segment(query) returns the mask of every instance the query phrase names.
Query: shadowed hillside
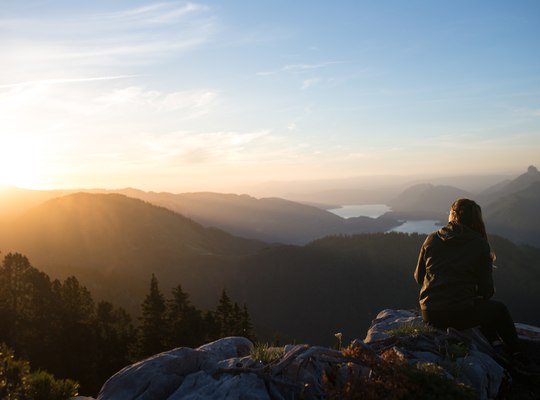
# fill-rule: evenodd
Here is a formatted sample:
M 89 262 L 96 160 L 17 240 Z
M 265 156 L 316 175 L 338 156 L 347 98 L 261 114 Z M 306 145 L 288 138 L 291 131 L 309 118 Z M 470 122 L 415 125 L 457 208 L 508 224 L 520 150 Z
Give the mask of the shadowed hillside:
M 314 343 L 332 344 L 334 339 L 330 333 L 342 332 L 347 339 L 365 331 L 378 311 L 387 308 L 416 308 L 419 288 L 412 276 L 425 235 L 391 233 L 328 237 L 318 240 L 304 247 L 282 246 L 264 250 L 243 260 L 235 280 L 231 282 L 232 293 L 249 304 L 255 325 L 269 334 L 279 332 L 287 338 Z M 519 246 L 497 236 L 490 238 L 492 247 L 497 254 L 497 268 L 494 276 L 497 292 L 495 298 L 504 301 L 519 322 L 540 325 L 540 250 L 525 246 Z
M 533 183 L 540 182 L 540 173 L 535 166 L 529 166 L 526 172 L 514 179 L 504 181 L 487 189 L 478 195 L 478 201 L 483 205 L 488 205 L 498 200 L 499 198 L 508 196 L 526 189 L 530 187 Z
M 499 199 L 485 207 L 484 212 L 487 229 L 491 232 L 498 234 L 518 243 L 527 243 L 540 248 L 540 181 L 531 184 L 528 188 Z
M 446 220 L 450 206 L 457 198 L 466 197 L 473 198 L 472 194 L 452 186 L 437 186 L 430 184 L 419 184 L 410 187 L 389 203 L 392 208 L 392 213 L 388 213 L 401 219 L 435 219 Z
M 189 219 L 169 210 L 118 194 L 90 194 L 80 193 L 50 200 L 2 226 L 0 247 L 2 252 L 15 251 L 26 255 L 43 270 L 55 277 L 63 277 L 74 274 L 79 277 L 98 295 L 116 296 L 123 293 L 128 299 L 138 290 L 142 291 L 145 282 L 153 271 L 164 277 L 182 275 L 183 279 L 196 286 L 201 278 L 207 284 L 213 281 L 205 275 L 216 276 L 216 291 L 220 290 L 222 286 L 217 275 L 233 258 L 257 251 L 265 244 L 254 240 L 238 238 L 215 228 L 205 228 Z

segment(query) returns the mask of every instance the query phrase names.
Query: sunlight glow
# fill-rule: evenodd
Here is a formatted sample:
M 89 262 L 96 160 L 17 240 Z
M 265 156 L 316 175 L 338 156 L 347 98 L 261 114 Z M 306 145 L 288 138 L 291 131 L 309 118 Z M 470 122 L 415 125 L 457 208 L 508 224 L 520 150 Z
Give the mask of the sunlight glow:
M 21 137 L 4 135 L 0 135 L 0 184 L 34 189 L 40 187 L 40 179 L 44 174 L 44 170 L 39 165 L 38 155 L 36 149 L 36 143 L 31 143 L 30 139 Z

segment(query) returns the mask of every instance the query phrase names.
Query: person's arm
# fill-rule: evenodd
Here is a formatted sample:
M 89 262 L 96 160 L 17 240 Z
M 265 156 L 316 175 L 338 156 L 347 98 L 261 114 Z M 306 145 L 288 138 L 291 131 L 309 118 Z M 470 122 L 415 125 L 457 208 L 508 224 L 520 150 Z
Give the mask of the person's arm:
M 426 271 L 425 260 L 424 256 L 425 254 L 425 250 L 424 246 L 422 246 L 420 252 L 416 268 L 414 274 L 414 278 L 418 284 L 422 285 L 423 283 Z
M 492 272 L 493 272 L 492 258 L 490 251 L 489 246 L 487 246 L 479 261 L 478 266 L 478 277 L 477 290 L 479 296 L 485 299 L 489 299 L 495 294 L 495 290 Z

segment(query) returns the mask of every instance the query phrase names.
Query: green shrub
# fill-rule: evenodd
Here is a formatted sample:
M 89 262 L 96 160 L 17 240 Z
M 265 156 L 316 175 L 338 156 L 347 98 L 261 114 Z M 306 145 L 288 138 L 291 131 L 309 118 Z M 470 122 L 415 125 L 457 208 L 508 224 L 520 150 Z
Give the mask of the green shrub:
M 24 398 L 28 388 L 27 378 L 30 372 L 30 366 L 28 362 L 23 360 L 16 360 L 14 356 L 14 352 L 4 344 L 0 344 L 0 398 L 8 400 Z
M 75 381 L 68 379 L 55 379 L 53 375 L 45 371 L 38 371 L 31 374 L 28 380 L 29 384 L 28 392 L 33 400 L 65 400 L 77 395 L 79 386 Z
M 0 344 L 0 399 L 5 400 L 66 400 L 73 396 L 77 395 L 79 385 L 74 381 L 67 379 L 55 379 L 53 375 L 45 371 L 30 372 L 30 365 L 27 361 L 15 359 L 13 350 L 12 350 L 4 344 Z
M 384 333 L 395 336 L 416 335 L 422 333 L 432 333 L 436 332 L 436 329 L 426 324 L 420 323 L 422 324 L 418 324 L 407 322 L 409 323 L 404 323 L 399 326 L 395 328 L 384 331 Z

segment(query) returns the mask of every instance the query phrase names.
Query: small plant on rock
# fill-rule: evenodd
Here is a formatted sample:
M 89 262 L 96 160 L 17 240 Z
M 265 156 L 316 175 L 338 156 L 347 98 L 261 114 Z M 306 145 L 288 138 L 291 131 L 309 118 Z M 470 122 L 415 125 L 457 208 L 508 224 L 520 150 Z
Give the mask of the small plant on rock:
M 436 329 L 426 324 L 418 324 L 407 322 L 409 323 L 404 323 L 397 327 L 392 329 L 387 330 L 384 332 L 390 335 L 397 336 L 416 335 L 424 333 L 428 334 L 437 332 Z
M 272 347 L 267 343 L 256 343 L 251 353 L 251 356 L 254 360 L 262 362 L 264 364 L 268 364 L 278 359 L 283 356 L 284 352 L 284 347 Z
M 441 368 L 435 365 L 429 364 L 410 365 L 395 352 L 390 350 L 378 357 L 362 347 L 349 347 L 343 351 L 344 356 L 350 359 L 352 363 L 357 365 L 361 368 L 369 368 L 370 372 L 366 374 L 349 374 L 345 381 L 337 372 L 327 371 L 324 377 L 326 397 L 332 400 L 372 400 L 379 399 L 396 400 L 407 399 L 430 400 L 447 400 L 460 399 L 471 400 L 479 398 L 477 392 L 472 388 L 448 379 Z

